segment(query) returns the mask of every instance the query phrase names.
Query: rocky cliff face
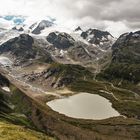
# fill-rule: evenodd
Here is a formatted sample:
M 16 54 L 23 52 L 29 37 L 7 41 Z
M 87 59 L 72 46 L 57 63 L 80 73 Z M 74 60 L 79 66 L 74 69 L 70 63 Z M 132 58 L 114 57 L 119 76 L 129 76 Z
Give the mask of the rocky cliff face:
M 113 52 L 112 53 L 112 61 L 109 67 L 105 71 L 106 76 L 110 79 L 113 78 L 118 78 L 130 81 L 134 83 L 139 83 L 140 81 L 140 32 L 138 31 L 133 33 L 128 33 L 121 35 L 114 45 L 112 47 Z
M 7 55 L 7 56 L 11 56 L 12 58 L 15 62 L 16 63 L 27 62 L 25 61 L 40 59 L 44 58 L 44 60 L 47 60 L 51 62 L 54 61 L 51 58 L 50 54 L 44 49 L 46 48 L 41 47 L 39 43 L 40 42 L 35 41 L 35 39 L 29 35 L 27 34 L 22 34 L 18 37 L 14 37 L 16 38 L 11 39 L 0 46 L 0 54 Z
M 67 49 L 72 46 L 74 46 L 74 43 L 75 41 L 69 34 L 65 33 L 54 32 L 50 33 L 47 37 L 47 41 L 54 45 L 54 47 L 58 48 L 59 49 L 63 49 L 63 50 Z
M 139 63 L 140 61 L 140 31 L 132 33 L 127 33 L 120 36 L 120 37 L 115 43 L 112 47 L 113 53 L 113 62 L 119 62 L 134 63 L 132 64 L 137 63 Z

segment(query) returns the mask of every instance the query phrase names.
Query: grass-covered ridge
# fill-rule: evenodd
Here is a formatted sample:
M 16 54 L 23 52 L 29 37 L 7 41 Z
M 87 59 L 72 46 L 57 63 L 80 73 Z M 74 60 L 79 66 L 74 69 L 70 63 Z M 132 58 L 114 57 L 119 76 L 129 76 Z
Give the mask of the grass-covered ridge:
M 53 64 L 49 64 L 49 66 L 44 70 L 38 74 L 39 73 L 32 73 L 26 76 L 29 80 L 29 82 L 34 83 L 37 87 L 38 85 L 42 86 L 43 84 L 43 88 L 47 88 L 49 85 L 49 88 L 62 88 L 67 86 L 71 84 L 76 81 L 81 80 L 92 80 L 94 78 L 94 74 L 87 69 L 79 65 L 65 64 L 55 63 L 51 63 Z
M 111 80 L 118 79 L 123 79 L 129 81 L 133 83 L 138 83 L 140 80 L 140 64 L 136 64 L 122 63 L 112 63 L 107 69 L 97 76 L 102 77 L 105 79 L 107 79 L 111 81 Z
M 0 119 L 0 140 L 24 140 L 22 139 L 27 140 L 54 140 L 53 138 L 49 137 L 42 133 L 38 132 L 34 130 L 32 130 L 23 126 L 17 125 L 15 125 L 11 123 L 5 121 L 1 121 Z

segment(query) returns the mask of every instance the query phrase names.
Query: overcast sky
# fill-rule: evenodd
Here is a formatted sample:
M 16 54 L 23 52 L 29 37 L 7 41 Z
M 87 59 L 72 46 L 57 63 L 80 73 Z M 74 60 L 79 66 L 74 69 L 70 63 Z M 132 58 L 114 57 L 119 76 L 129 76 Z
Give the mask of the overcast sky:
M 38 18 L 46 16 L 50 16 L 54 17 L 60 22 L 64 24 L 65 26 L 70 27 L 74 27 L 78 25 L 82 26 L 84 28 L 88 28 L 88 27 L 101 29 L 110 31 L 114 36 L 118 36 L 120 34 L 128 31 L 132 31 L 140 29 L 140 0 L 0 0 L 1 1 L 0 8 L 0 13 L 1 15 L 10 14 L 17 14 L 29 16 L 36 18 Z

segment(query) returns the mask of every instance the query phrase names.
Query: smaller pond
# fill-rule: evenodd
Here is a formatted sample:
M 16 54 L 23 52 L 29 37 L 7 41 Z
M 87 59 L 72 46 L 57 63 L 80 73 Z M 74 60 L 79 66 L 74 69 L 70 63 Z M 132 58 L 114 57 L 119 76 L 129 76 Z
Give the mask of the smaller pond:
M 104 119 L 117 116 L 121 116 L 120 115 L 113 107 L 112 109 L 112 104 L 106 99 L 98 95 L 91 94 L 87 93 L 79 93 L 79 94 L 62 99 L 58 99 L 48 102 L 47 105 L 53 109 L 53 110 L 70 117 L 74 118 L 91 119 L 97 120 Z

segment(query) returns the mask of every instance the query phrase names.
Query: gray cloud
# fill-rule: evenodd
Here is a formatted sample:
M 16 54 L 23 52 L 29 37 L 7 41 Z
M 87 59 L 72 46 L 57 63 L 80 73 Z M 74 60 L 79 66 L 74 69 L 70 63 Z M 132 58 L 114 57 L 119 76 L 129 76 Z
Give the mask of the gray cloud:
M 124 26 L 125 26 L 126 31 L 128 30 L 132 31 L 131 30 L 139 29 L 140 27 L 140 10 L 139 6 L 140 4 L 140 0 L 76 0 L 78 1 L 72 0 L 67 1 L 65 0 L 61 0 L 62 4 L 62 10 L 64 5 L 68 11 L 68 14 L 75 19 L 77 19 L 79 20 L 81 25 L 91 26 L 97 28 L 104 29 L 108 29 L 108 26 L 106 21 L 114 23 L 114 25 L 118 26 L 116 24 L 118 22 L 120 27 L 120 21 L 121 23 L 122 21 L 121 25 Z M 125 31 L 123 27 L 122 32 Z M 58 0 L 54 0 L 55 3 Z M 120 31 L 121 34 L 121 30 L 119 29 Z M 120 28 L 118 27 L 116 27 L 116 28 Z

